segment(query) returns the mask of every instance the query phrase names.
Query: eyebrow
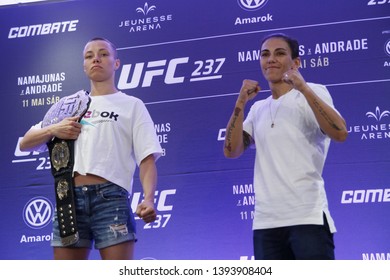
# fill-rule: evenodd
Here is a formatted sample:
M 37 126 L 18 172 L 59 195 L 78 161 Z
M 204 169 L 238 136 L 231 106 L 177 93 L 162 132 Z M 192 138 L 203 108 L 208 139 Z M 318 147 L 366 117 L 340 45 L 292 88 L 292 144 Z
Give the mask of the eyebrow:
M 277 51 L 282 50 L 287 51 L 287 49 L 285 48 L 278 48 L 274 50 Z M 261 52 L 267 51 L 271 51 L 268 49 L 265 49 L 261 50 Z
M 107 52 L 111 53 L 110 49 L 106 48 L 102 48 L 98 50 L 98 52 L 103 51 L 109 51 Z M 85 54 L 94 52 L 91 50 L 89 50 L 85 52 Z

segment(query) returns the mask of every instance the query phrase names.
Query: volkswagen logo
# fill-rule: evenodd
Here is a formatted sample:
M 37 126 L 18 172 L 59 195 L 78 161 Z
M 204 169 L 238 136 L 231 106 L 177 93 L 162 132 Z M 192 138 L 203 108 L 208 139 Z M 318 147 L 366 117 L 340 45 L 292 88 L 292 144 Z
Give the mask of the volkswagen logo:
M 388 40 L 385 44 L 384 48 L 385 52 L 389 57 L 390 55 L 390 40 Z
M 48 225 L 51 221 L 52 216 L 53 212 L 53 206 L 51 202 L 47 198 L 43 197 L 36 197 L 28 201 L 25 206 L 23 210 L 23 219 L 27 226 L 34 229 L 39 229 L 44 227 Z
M 242 9 L 249 11 L 253 11 L 257 10 L 261 8 L 266 4 L 268 0 L 237 0 L 238 3 Z

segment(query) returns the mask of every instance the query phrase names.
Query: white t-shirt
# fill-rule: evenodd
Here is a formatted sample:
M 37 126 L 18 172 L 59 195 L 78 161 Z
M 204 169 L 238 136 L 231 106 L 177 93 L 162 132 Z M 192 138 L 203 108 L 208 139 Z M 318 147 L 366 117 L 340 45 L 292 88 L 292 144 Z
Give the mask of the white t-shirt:
M 154 124 L 143 102 L 139 99 L 121 92 L 100 96 L 91 96 L 91 103 L 87 112 L 81 120 L 82 130 L 78 138 L 75 142 L 75 159 L 73 171 L 83 175 L 88 173 L 99 176 L 122 187 L 131 193 L 133 177 L 136 167 L 148 155 L 153 154 L 156 161 L 162 154 L 162 150 L 155 131 Z
M 253 229 L 261 229 L 308 224 L 323 224 L 323 213 L 325 213 L 332 233 L 336 231 L 334 223 L 329 212 L 322 173 L 331 139 L 322 132 L 306 99 L 299 91 L 294 89 L 276 100 L 271 96 L 266 99 L 255 102 L 252 106 L 244 123 L 244 130 L 251 135 L 255 142 L 256 154 L 254 169 L 255 210 Z M 308 84 L 319 97 L 330 106 L 334 108 L 332 99 L 325 86 L 311 83 Z M 270 127 L 273 121 L 274 127 Z

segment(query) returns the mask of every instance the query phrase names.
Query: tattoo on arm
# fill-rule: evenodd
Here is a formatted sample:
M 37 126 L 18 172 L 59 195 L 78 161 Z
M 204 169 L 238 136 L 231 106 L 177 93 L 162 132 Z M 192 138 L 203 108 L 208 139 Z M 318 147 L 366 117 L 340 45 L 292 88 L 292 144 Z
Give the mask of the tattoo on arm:
M 235 127 L 235 124 L 239 115 L 241 111 L 241 109 L 236 107 L 234 110 L 233 118 L 232 119 L 231 123 L 226 132 L 225 145 L 225 149 L 226 149 L 230 152 L 232 151 L 231 142 L 232 135 L 232 131 Z
M 315 98 L 313 102 L 314 105 L 323 117 L 329 124 L 331 127 L 337 130 L 341 131 L 342 129 L 335 124 L 333 120 L 329 117 L 319 103 Z
M 243 131 L 243 137 L 244 149 L 246 149 L 251 145 L 254 143 L 253 138 L 245 131 Z

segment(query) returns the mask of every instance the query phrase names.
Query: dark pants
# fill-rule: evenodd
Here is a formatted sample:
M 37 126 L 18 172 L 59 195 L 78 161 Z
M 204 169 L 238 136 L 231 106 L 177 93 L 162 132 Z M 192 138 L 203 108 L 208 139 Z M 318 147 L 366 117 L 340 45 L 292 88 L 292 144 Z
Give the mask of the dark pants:
M 333 234 L 330 232 L 328 224 L 324 216 L 325 225 L 301 225 L 268 229 L 260 230 L 254 230 L 253 234 L 254 250 L 255 259 L 258 260 L 335 260 L 334 251 L 334 245 Z

